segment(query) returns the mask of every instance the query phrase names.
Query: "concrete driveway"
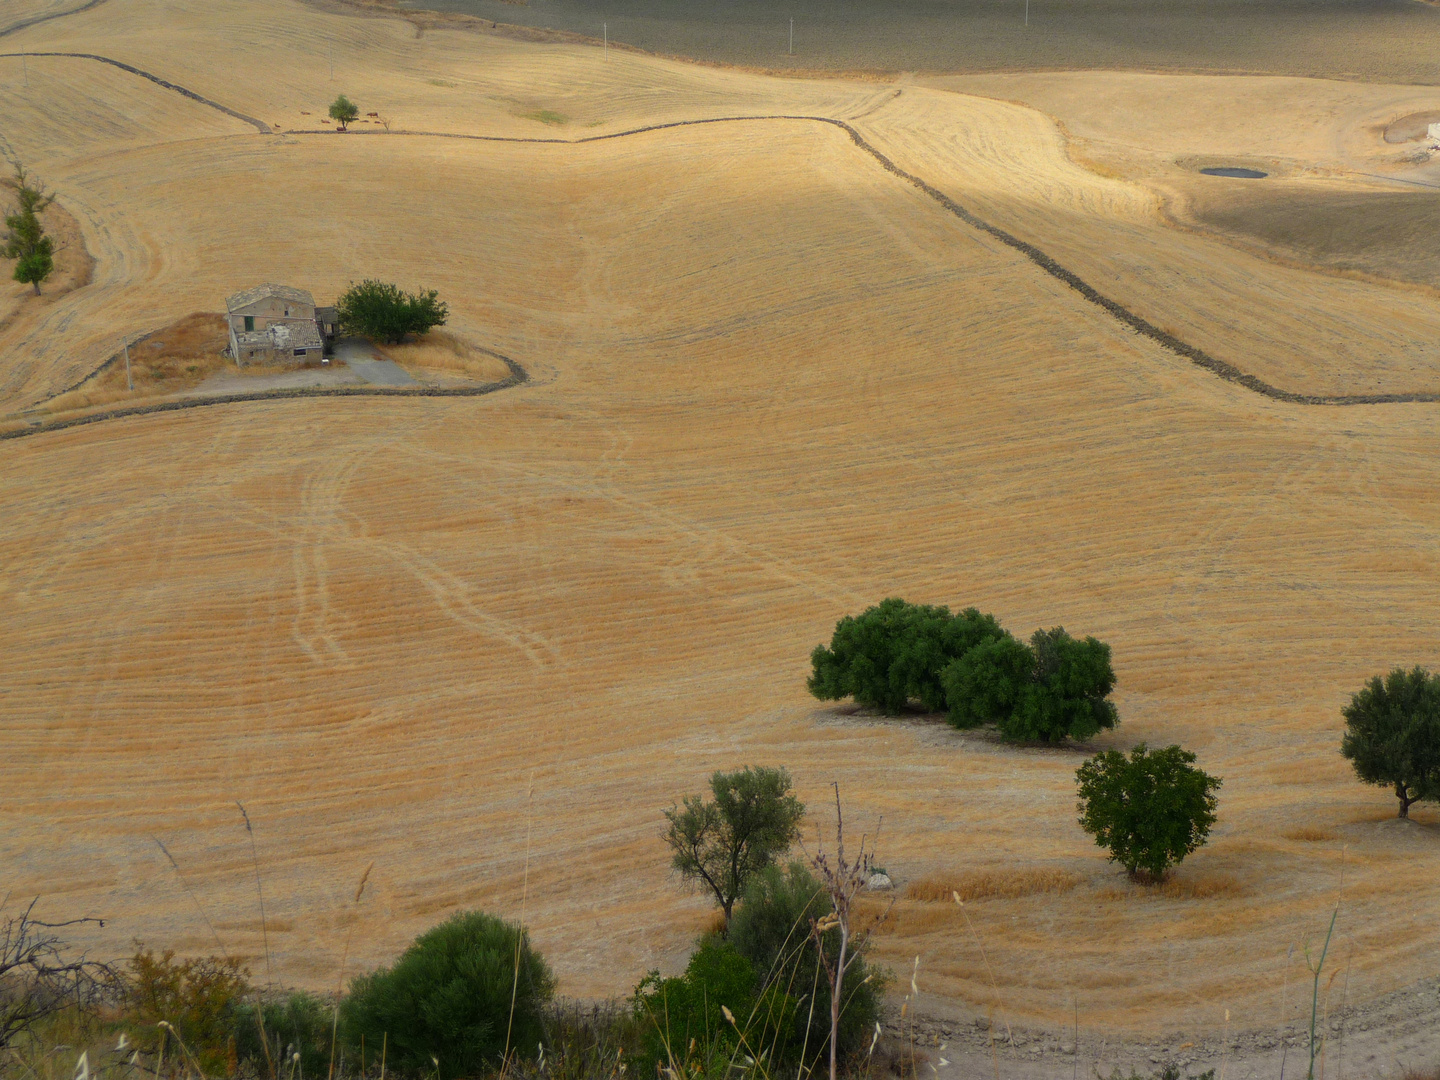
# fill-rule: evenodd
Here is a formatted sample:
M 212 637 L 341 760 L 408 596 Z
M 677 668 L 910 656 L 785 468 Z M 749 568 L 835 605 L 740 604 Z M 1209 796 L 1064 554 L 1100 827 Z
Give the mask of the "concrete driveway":
M 367 383 L 396 387 L 413 386 L 419 384 L 395 362 L 379 357 L 370 345 L 362 339 L 346 338 L 337 342 L 334 352 L 334 359 L 343 363 L 356 375 Z

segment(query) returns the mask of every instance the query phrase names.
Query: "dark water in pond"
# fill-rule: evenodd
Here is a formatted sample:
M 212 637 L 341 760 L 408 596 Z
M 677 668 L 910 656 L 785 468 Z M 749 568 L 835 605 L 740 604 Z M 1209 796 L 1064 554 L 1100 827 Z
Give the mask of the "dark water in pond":
M 1237 178 L 1263 178 L 1269 175 L 1263 172 L 1247 168 L 1233 167 L 1217 167 L 1215 168 L 1203 168 L 1199 170 L 1202 174 L 1214 176 Z
M 1133 68 L 1260 72 L 1430 84 L 1440 83 L 1435 44 L 1440 43 L 1440 8 L 1410 0 L 1027 0 L 1014 0 L 530 0 L 521 4 L 492 0 L 403 0 L 407 7 L 469 13 L 498 22 L 571 31 L 599 38 L 606 23 L 610 39 L 654 52 L 775 69 L 956 71 L 1100 68 Z M 787 55 L 789 19 L 794 18 L 795 55 Z

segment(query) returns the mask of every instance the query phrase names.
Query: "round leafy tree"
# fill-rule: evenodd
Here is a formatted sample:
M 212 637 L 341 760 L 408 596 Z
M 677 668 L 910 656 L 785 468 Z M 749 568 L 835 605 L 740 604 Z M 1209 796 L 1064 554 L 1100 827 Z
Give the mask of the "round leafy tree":
M 1386 678 L 1373 677 L 1342 712 L 1347 726 L 1342 742 L 1342 754 L 1351 761 L 1359 778 L 1366 783 L 1392 787 L 1399 801 L 1399 818 L 1407 818 L 1410 805 L 1418 800 L 1440 800 L 1440 678 L 1418 667 L 1408 672 L 1396 667 Z
M 359 115 L 358 107 L 349 100 L 344 94 L 340 94 L 329 108 L 329 116 L 338 123 L 342 131 L 346 130 L 349 123 L 355 121 Z
M 390 1059 L 397 1071 L 436 1074 L 442 1079 L 476 1075 L 500 1062 L 506 1050 L 533 1050 L 543 1038 L 541 1009 L 553 994 L 554 978 L 542 957 L 531 948 L 526 931 L 518 926 L 481 912 L 461 912 L 417 938 L 392 967 L 354 978 L 341 1010 L 347 1039 L 358 1046 L 361 1035 L 371 1047 L 388 1040 Z
M 1078 769 L 1080 825 L 1134 877 L 1160 880 L 1167 870 L 1205 843 L 1216 816 L 1217 799 L 1214 793 L 1223 782 L 1194 766 L 1196 755 L 1175 745 L 1150 752 L 1142 742 L 1127 756 L 1118 751 L 1101 752 Z
M 393 284 L 368 279 L 350 287 L 337 301 L 336 309 L 341 330 L 375 340 L 398 344 L 409 334 L 423 334 L 435 326 L 443 325 L 448 317 L 448 307 L 433 290 L 411 294 L 403 291 Z

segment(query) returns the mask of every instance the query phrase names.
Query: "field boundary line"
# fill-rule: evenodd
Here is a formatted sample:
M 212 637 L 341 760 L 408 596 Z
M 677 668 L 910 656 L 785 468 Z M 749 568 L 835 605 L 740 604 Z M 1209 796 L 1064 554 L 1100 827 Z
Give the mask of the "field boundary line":
M 255 127 L 259 132 L 267 135 L 273 133 L 271 126 L 262 121 L 232 109 L 179 85 L 144 70 L 114 59 L 96 54 L 49 51 L 20 52 L 0 53 L 0 58 L 37 57 L 53 57 L 85 59 L 109 65 L 146 79 L 158 85 Z
M 94 8 L 105 2 L 105 0 L 90 0 L 78 7 L 59 12 L 24 19 L 0 31 L 0 38 L 27 28 L 57 19 L 81 13 Z
M 338 397 L 420 398 L 454 398 L 481 397 L 528 383 L 531 378 L 519 363 L 490 349 L 481 351 L 502 360 L 512 373 L 507 379 L 475 386 L 383 388 L 376 386 L 304 387 L 283 388 L 207 397 L 168 400 L 144 405 L 128 406 L 31 426 L 0 431 L 0 441 L 23 438 L 122 418 L 249 402 Z

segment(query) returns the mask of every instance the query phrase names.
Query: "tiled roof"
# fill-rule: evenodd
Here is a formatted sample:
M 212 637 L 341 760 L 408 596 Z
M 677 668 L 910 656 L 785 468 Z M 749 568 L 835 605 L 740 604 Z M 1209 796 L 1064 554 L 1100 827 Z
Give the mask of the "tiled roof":
M 307 320 L 295 320 L 288 323 L 277 323 L 264 330 L 236 334 L 238 345 L 242 348 L 273 348 L 277 350 L 310 349 L 323 349 L 323 342 L 319 330 L 314 322 Z
M 272 297 L 295 303 L 299 303 L 314 307 L 313 295 L 307 291 L 287 286 L 268 283 L 241 291 L 229 297 L 227 301 L 227 309 L 231 312 L 266 298 Z

